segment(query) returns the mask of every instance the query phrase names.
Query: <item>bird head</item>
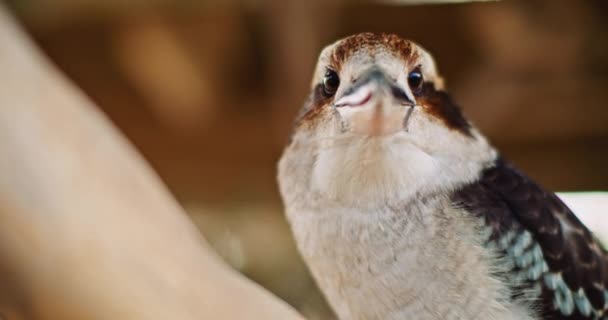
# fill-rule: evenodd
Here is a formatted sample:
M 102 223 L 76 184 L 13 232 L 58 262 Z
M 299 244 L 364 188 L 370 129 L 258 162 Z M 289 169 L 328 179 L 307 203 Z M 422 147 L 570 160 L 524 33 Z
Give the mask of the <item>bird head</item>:
M 366 194 L 375 199 L 398 198 L 434 189 L 449 188 L 459 183 L 475 180 L 481 167 L 495 158 L 495 153 L 485 140 L 463 115 L 447 93 L 434 61 L 430 54 L 417 44 L 394 35 L 363 33 L 344 38 L 323 49 L 315 69 L 309 98 L 298 116 L 294 133 L 280 165 L 280 174 L 295 176 L 314 193 L 342 201 L 368 201 Z

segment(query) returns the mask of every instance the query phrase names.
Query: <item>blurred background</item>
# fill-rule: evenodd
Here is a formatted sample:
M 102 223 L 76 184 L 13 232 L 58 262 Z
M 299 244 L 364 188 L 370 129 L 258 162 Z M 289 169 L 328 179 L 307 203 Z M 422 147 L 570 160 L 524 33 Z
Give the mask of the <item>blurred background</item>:
M 286 223 L 277 190 L 275 165 L 289 134 L 293 118 L 308 93 L 309 82 L 317 54 L 323 46 L 343 36 L 362 31 L 393 32 L 422 44 L 434 54 L 448 87 L 471 120 L 497 145 L 504 155 L 546 187 L 559 191 L 608 190 L 608 0 L 430 1 L 389 0 L 385 1 L 205 0 L 12 0 L 7 3 L 51 60 L 93 100 L 142 152 L 216 249 L 234 267 L 283 298 L 311 319 L 331 319 L 331 315 L 297 254 Z

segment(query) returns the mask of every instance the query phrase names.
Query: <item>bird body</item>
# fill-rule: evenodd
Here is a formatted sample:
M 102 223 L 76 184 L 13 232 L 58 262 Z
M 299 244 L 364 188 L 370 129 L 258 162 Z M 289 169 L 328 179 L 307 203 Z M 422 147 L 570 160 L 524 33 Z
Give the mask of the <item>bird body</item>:
M 361 34 L 338 41 L 322 51 L 314 77 L 311 95 L 298 118 L 292 138 L 279 163 L 279 184 L 287 215 L 299 250 L 323 293 L 340 319 L 535 319 L 604 319 L 608 302 L 608 265 L 605 253 L 590 233 L 555 195 L 545 191 L 511 166 L 465 118 L 443 89 L 443 82 L 430 55 L 416 44 L 393 35 Z
M 470 230 L 480 228 L 476 221 L 467 218 L 467 213 L 460 209 L 449 207 L 449 199 L 441 196 L 410 204 L 399 209 L 388 206 L 371 211 L 345 207 L 334 207 L 322 212 L 301 210 L 291 223 L 299 225 L 296 231 L 300 249 L 327 298 L 341 319 L 532 319 L 527 313 L 526 306 L 510 302 L 508 288 L 493 276 L 499 264 L 494 256 L 483 248 L 481 237 L 471 234 Z M 299 227 L 305 225 L 316 230 L 313 237 Z M 467 307 L 453 309 L 454 305 Z M 407 210 L 407 217 L 402 211 Z

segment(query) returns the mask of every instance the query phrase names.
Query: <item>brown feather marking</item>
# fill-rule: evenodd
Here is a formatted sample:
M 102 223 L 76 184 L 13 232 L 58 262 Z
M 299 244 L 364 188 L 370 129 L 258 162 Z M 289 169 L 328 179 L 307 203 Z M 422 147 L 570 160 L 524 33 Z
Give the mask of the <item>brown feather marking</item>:
M 402 58 L 405 61 L 411 62 L 411 61 L 415 60 L 417 55 L 412 51 L 412 43 L 394 34 L 361 33 L 345 38 L 337 45 L 332 54 L 330 60 L 331 66 L 335 68 L 340 69 L 343 63 L 356 52 L 360 50 L 368 50 L 373 55 L 374 51 L 379 47 L 382 47 Z
M 418 97 L 418 101 L 425 109 L 430 114 L 443 121 L 448 128 L 458 131 L 466 135 L 471 137 L 471 125 L 464 117 L 459 107 L 454 103 L 449 95 L 444 91 L 436 90 L 434 84 L 432 83 L 425 82 L 421 92 Z

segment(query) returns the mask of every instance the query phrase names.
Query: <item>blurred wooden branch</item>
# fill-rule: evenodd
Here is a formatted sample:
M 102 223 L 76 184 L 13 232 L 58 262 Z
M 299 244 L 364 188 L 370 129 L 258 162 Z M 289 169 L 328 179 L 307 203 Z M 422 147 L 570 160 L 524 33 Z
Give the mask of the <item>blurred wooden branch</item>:
M 0 143 L 0 310 L 0 316 L 11 319 L 302 319 L 285 304 L 230 269 L 212 252 L 199 233 L 145 162 L 85 97 L 64 79 L 43 57 L 0 6 Z

